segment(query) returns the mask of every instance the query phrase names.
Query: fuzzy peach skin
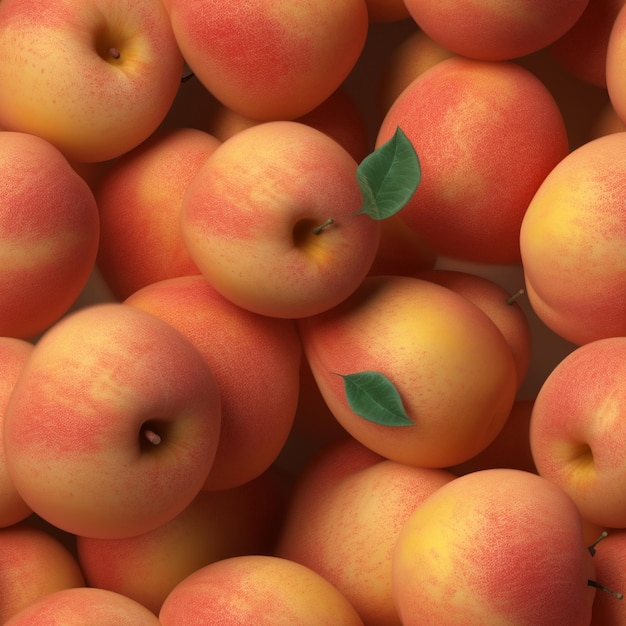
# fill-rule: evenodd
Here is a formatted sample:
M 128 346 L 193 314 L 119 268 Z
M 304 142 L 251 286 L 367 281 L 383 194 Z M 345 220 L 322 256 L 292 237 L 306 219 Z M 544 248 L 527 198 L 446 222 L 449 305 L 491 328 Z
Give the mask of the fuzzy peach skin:
M 589 0 L 584 12 L 572 27 L 561 37 L 548 47 L 549 53 L 555 57 L 565 70 L 590 83 L 602 87 L 606 87 L 606 65 L 608 44 L 612 29 L 620 10 L 625 4 L 624 0 Z
M 151 0 L 135 0 L 131 3 L 114 0 L 50 0 L 43 3 L 33 0 L 1 0 L 0 9 L 0 82 L 4 87 L 0 95 L 0 125 L 7 129 L 31 133 L 48 139 L 68 156 L 78 161 L 102 161 L 113 158 L 136 146 L 153 132 L 165 116 L 177 93 L 183 66 L 183 60 L 175 40 L 170 21 L 162 3 Z
M 335 417 L 353 437 L 379 454 L 395 461 L 423 467 L 444 467 L 465 461 L 484 449 L 499 433 L 511 409 L 516 391 L 516 369 L 512 353 L 503 335 L 485 313 L 464 297 L 445 287 L 418 278 L 394 276 L 367 277 L 353 295 L 341 304 L 322 314 L 297 320 L 305 354 L 323 397 Z M 412 425 L 392 426 L 377 424 L 358 415 L 349 405 L 342 376 L 367 371 L 380 372 L 392 381 L 398 392 Z
M 219 624 L 226 626 L 253 624 L 260 626 L 271 626 L 293 624 L 300 626 L 363 626 L 363 622 L 348 600 L 329 582 L 309 568 L 289 560 L 269 555 L 246 555 L 222 560 L 199 569 L 178 584 L 167 597 L 158 616 L 162 626 L 176 626 L 180 624 Z
M 29 516 L 32 511 L 17 491 L 7 471 L 3 441 L 3 425 L 6 408 L 17 379 L 27 360 L 30 356 L 34 347 L 32 343 L 25 340 L 8 337 L 0 337 L 0 362 L 2 366 L 0 373 L 0 527 L 7 527 L 19 522 Z
M 626 132 L 618 132 L 590 141 L 572 152 L 557 165 L 543 182 L 529 205 L 521 225 L 520 242 L 527 294 L 535 314 L 556 334 L 577 345 L 605 337 L 626 335 L 626 227 L 626 210 L 623 200 L 626 183 Z
M 584 12 L 589 0 L 483 0 L 460 3 L 455 0 L 405 0 L 408 11 L 419 26 L 432 38 L 459 55 L 484 60 L 508 60 L 540 50 L 559 38 L 573 26 Z
M 626 3 L 623 3 L 612 26 L 608 42 L 606 54 L 606 85 L 611 103 L 622 120 L 626 123 L 626 90 L 624 87 L 624 67 L 623 60 L 626 53 Z
M 85 586 L 85 581 L 80 567 L 76 559 L 60 541 L 43 530 L 31 527 L 22 522 L 0 529 L 0 587 L 2 591 L 0 598 L 0 622 L 5 625 L 8 619 L 38 599 L 51 593 L 64 589 Z
M 464 271 L 438 268 L 418 273 L 416 277 L 434 282 L 455 291 L 468 299 L 482 310 L 494 323 L 502 333 L 510 347 L 516 364 L 518 389 L 524 381 L 530 366 L 532 347 L 532 342 L 529 322 L 523 309 L 501 285 L 486 277 Z
M 576 503 L 585 519 L 602 527 L 626 527 L 626 496 L 623 487 L 626 476 L 626 428 L 623 417 L 626 400 L 626 390 L 623 383 L 626 372 L 626 337 L 612 337 L 588 343 L 578 348 L 564 358 L 552 371 L 537 394 L 530 424 L 531 450 L 539 473 L 560 486 Z
M 78 587 L 54 592 L 39 599 L 15 614 L 4 626 L 31 626 L 35 624 L 42 626 L 115 626 L 123 625 L 146 626 L 160 626 L 160 622 L 154 614 L 137 602 L 120 594 L 103 589 L 84 587 Z
M 93 270 L 99 242 L 99 219 L 96 202 L 88 185 L 72 168 L 61 152 L 46 140 L 24 133 L 0 131 L 0 292 L 3 296 L 0 311 L 0 335 L 27 339 L 39 334 L 65 314 L 84 288 Z
M 217 448 L 221 416 L 219 390 L 213 372 L 197 349 L 178 331 L 155 316 L 125 304 L 105 303 L 79 309 L 56 324 L 39 340 L 17 380 L 4 417 L 4 442 L 7 468 L 17 490 L 34 512 L 57 528 L 79 535 L 115 539 L 150 531 L 176 516 L 191 502 L 207 479 Z
M 220 391 L 222 414 L 220 437 L 213 465 L 204 486 L 208 489 L 222 489 L 238 486 L 260 475 L 276 460 L 291 430 L 299 398 L 299 367 L 302 351 L 294 321 L 258 315 L 235 305 L 221 295 L 201 276 L 189 276 L 160 281 L 137 291 L 125 300 L 127 304 L 155 315 L 174 327 L 187 337 L 204 357 L 215 375 Z
M 78 561 L 89 585 L 117 592 L 133 599 L 157 614 L 170 591 L 187 576 L 204 566 L 222 559 L 240 555 L 270 553 L 284 513 L 286 496 L 282 478 L 275 470 L 236 488 L 212 491 L 201 491 L 187 508 L 172 520 L 148 533 L 123 539 L 98 539 L 78 537 L 76 543 Z
M 387 112 L 379 130 L 376 145 L 386 143 L 399 125 L 411 141 L 420 157 L 422 176 L 420 186 L 402 211 L 403 221 L 435 248 L 438 254 L 469 261 L 497 264 L 516 264 L 520 262 L 519 229 L 526 208 L 542 181 L 569 150 L 567 131 L 559 107 L 545 85 L 529 71 L 511 62 L 487 62 L 454 57 L 439 62 L 413 80 L 400 94 Z
M 380 241 L 380 223 L 363 214 L 357 214 L 363 203 L 356 176 L 358 164 L 343 147 L 324 133 L 300 122 L 278 121 L 260 124 L 239 132 L 222 143 L 206 161 L 189 185 L 184 196 L 181 216 L 183 237 L 192 258 L 206 279 L 224 296 L 239 306 L 260 314 L 284 318 L 299 318 L 326 310 L 342 301 L 356 289 L 371 267 Z M 316 229 L 332 219 L 333 223 L 316 233 Z
M 101 236 L 97 260 L 98 266 L 109 287 L 118 299 L 124 299 L 140 288 L 163 279 L 200 273 L 191 259 L 183 242 L 180 225 L 180 212 L 184 193 L 193 176 L 221 142 L 216 137 L 197 129 L 181 128 L 157 132 L 139 146 L 111 163 L 94 188 L 94 192 L 100 217 Z
M 320 104 L 339 87 L 355 65 L 364 46 L 368 29 L 368 15 L 365 0 L 302 0 L 297 3 L 277 2 L 273 0 L 251 0 L 243 4 L 225 4 L 219 0 L 164 0 L 177 41 L 188 65 L 209 91 L 227 107 L 247 117 L 259 120 L 293 119 L 307 113 Z
M 336 470 L 343 468 L 335 448 L 331 446 L 319 455 L 297 479 L 288 512 L 280 534 L 275 554 L 303 564 L 320 574 L 344 594 L 368 626 L 401 626 L 391 590 L 392 554 L 394 545 L 401 528 L 417 506 L 436 489 L 454 479 L 454 475 L 442 469 L 420 468 L 385 460 L 348 472 Z
M 500 626 L 504 624 L 558 626 L 565 623 L 580 626 L 589 625 L 595 590 L 587 582 L 595 576 L 593 560 L 584 541 L 582 523 L 578 510 L 569 497 L 551 482 L 532 473 L 509 469 L 488 469 L 460 477 L 441 487 L 417 507 L 400 532 L 392 558 L 394 596 L 404 626 Z

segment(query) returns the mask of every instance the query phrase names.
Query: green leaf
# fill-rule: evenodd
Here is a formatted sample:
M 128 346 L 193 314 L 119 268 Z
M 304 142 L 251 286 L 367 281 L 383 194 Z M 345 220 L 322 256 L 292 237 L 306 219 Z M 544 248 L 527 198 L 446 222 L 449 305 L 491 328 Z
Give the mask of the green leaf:
M 404 408 L 399 394 L 393 383 L 384 375 L 378 372 L 365 371 L 357 373 L 345 375 L 338 374 L 343 378 L 346 395 L 349 405 L 356 414 L 365 419 L 381 425 L 392 426 L 403 426 L 414 425 L 407 415 Z
M 398 127 L 392 138 L 375 150 L 362 161 L 357 170 L 357 179 L 360 187 L 363 200 L 363 207 L 357 212 L 368 214 L 372 219 L 381 220 L 390 217 L 402 209 L 412 197 L 420 183 L 421 177 L 421 169 L 417 152 L 403 131 Z

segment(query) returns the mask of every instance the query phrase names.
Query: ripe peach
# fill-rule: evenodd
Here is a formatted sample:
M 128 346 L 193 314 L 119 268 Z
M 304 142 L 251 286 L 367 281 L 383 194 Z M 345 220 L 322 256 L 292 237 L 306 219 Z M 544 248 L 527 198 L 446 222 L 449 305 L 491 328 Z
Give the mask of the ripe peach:
M 542 49 L 559 38 L 573 26 L 583 13 L 589 0 L 510 0 L 476 0 L 466 3 L 460 3 L 455 0 L 404 0 L 412 17 L 428 35 L 459 55 L 484 60 L 509 60 Z
M 197 348 L 214 373 L 220 392 L 222 411 L 220 436 L 213 465 L 203 486 L 209 489 L 223 489 L 240 485 L 260 475 L 273 463 L 285 443 L 292 426 L 298 401 L 301 348 L 294 321 L 262 316 L 236 306 L 217 292 L 202 276 L 189 276 L 160 281 L 147 286 L 127 298 L 124 303 L 155 315 L 181 332 Z
M 626 132 L 619 132 L 604 136 L 585 144 L 569 154 L 553 169 L 540 186 L 528 207 L 521 226 L 520 243 L 527 293 L 533 309 L 539 318 L 558 335 L 575 344 L 582 344 L 599 338 L 626 334 L 626 230 L 624 226 L 626 211 L 623 201 L 623 190 L 626 183 Z
M 236 626 L 242 624 L 254 624 L 258 626 L 275 626 L 279 624 L 297 624 L 301 626 L 364 626 L 363 622 L 348 600 L 329 582 L 311 569 L 292 561 L 269 555 L 245 555 L 222 560 L 201 568 L 180 582 L 170 593 L 163 604 L 158 617 L 162 626 L 197 623 Z
M 391 460 L 424 467 L 446 467 L 469 459 L 487 446 L 501 429 L 511 409 L 516 391 L 517 377 L 513 355 L 503 335 L 485 313 L 466 298 L 443 286 L 413 277 L 382 276 L 366 278 L 353 295 L 341 304 L 322 314 L 297 320 L 305 354 L 323 396 L 334 415 L 349 433 L 366 446 Z M 395 386 L 412 425 L 392 426 L 379 424 L 362 417 L 349 406 L 342 376 L 370 371 L 384 374 Z
M 217 448 L 221 418 L 221 407 L 216 377 L 195 346 L 173 327 L 147 312 L 119 303 L 101 303 L 78 310 L 60 320 L 40 338 L 19 375 L 8 404 L 3 424 L 6 467 L 17 491 L 34 512 L 53 525 L 73 534 L 97 537 L 122 537 L 147 532 L 174 517 L 192 501 L 208 476 Z
M 368 24 L 367 8 L 364 0 L 302 0 L 296 4 L 262 0 L 251 0 L 242 5 L 226 5 L 217 0 L 165 0 L 179 46 L 188 64 L 205 87 L 230 109 L 251 118 L 264 121 L 297 118 L 314 109 L 339 87 L 355 64 L 364 46 Z
M 326 449 L 305 469 L 296 482 L 292 498 L 278 542 L 276 555 L 305 565 L 320 574 L 344 594 L 368 626 L 391 626 L 400 624 L 391 591 L 391 558 L 394 544 L 402 527 L 415 508 L 431 493 L 454 478 L 453 474 L 439 469 L 425 469 L 385 460 L 345 471 L 339 450 L 349 453 L 350 448 L 333 446 Z
M 197 129 L 181 128 L 156 133 L 138 147 L 115 160 L 100 179 L 94 190 L 100 216 L 101 234 L 97 260 L 99 268 L 108 285 L 118 299 L 123 299 L 140 288 L 163 279 L 201 273 L 189 256 L 182 238 L 180 223 L 182 199 L 187 186 L 199 168 L 221 142 L 211 135 Z
M 135 601 L 120 594 L 106 590 L 88 587 L 76 587 L 51 593 L 37 600 L 14 615 L 4 626 L 30 626 L 34 624 L 49 626 L 68 626 L 72 625 L 91 626 L 110 626 L 124 624 L 136 626 L 161 626 L 158 618 L 145 607 Z
M 626 389 L 622 383 L 626 374 L 626 337 L 611 337 L 587 343 L 570 353 L 552 371 L 537 394 L 530 423 L 530 440 L 533 457 L 539 473 L 559 486 L 575 501 L 584 519 L 602 527 L 615 528 L 626 527 L 626 497 L 623 486 L 626 476 L 626 424 L 622 418 L 626 405 Z
M 135 600 L 157 614 L 170 591 L 184 578 L 204 566 L 222 559 L 240 555 L 271 553 L 284 513 L 286 496 L 282 479 L 278 472 L 272 471 L 233 489 L 201 491 L 188 506 L 172 520 L 147 533 L 123 539 L 96 539 L 84 537 L 77 537 L 77 559 L 89 585 L 117 592 Z
M 608 46 L 606 54 L 606 85 L 610 99 L 614 107 L 620 118 L 626 122 L 626 90 L 624 87 L 624 66 L 623 61 L 626 50 L 626 4 L 622 3 L 623 5 L 620 9 L 614 21 L 608 41 Z
M 592 557 L 584 543 L 581 517 L 574 503 L 559 487 L 535 474 L 514 469 L 490 469 L 467 474 L 442 486 L 418 505 L 401 530 L 392 555 L 392 588 L 403 626 L 434 626 L 444 623 L 449 626 L 499 626 L 503 624 L 541 624 L 545 626 L 558 626 L 565 623 L 581 626 L 589 625 L 595 590 L 587 583 L 595 574 Z
M 483 276 L 464 271 L 438 268 L 416 274 L 418 278 L 429 280 L 448 288 L 467 298 L 484 312 L 494 323 L 502 333 L 510 347 L 516 364 L 518 390 L 525 378 L 530 366 L 532 343 L 529 322 L 522 308 L 516 302 L 511 300 L 511 296 L 504 287 Z
M 99 240 L 99 217 L 94 197 L 88 185 L 74 170 L 60 151 L 44 139 L 25 133 L 0 131 L 0 293 L 3 297 L 0 312 L 0 335 L 31 339 L 46 329 L 66 313 L 85 286 L 94 267 Z
M 0 622 L 5 625 L 8 619 L 38 599 L 58 590 L 85 586 L 85 581 L 77 560 L 59 540 L 43 530 L 31 527 L 25 523 L 19 523 L 14 525 L 0 529 L 0 588 L 3 592 L 0 596 Z
M 239 132 L 222 143 L 199 170 L 185 192 L 181 217 L 183 237 L 192 258 L 208 281 L 224 296 L 239 306 L 263 315 L 287 318 L 295 318 L 314 314 L 332 307 L 352 293 L 368 272 L 374 260 L 380 238 L 380 222 L 358 212 L 363 202 L 357 179 L 357 163 L 339 143 L 321 131 L 300 122 L 276 121 L 256 125 Z
M 558 105 L 544 84 L 529 71 L 514 63 L 484 62 L 456 57 L 441 61 L 419 76 L 402 92 L 388 111 L 378 133 L 377 146 L 387 141 L 399 125 L 414 145 L 422 166 L 422 179 L 419 187 L 401 213 L 405 222 L 434 247 L 438 254 L 471 261 L 498 264 L 516 264 L 520 261 L 519 228 L 528 204 L 544 178 L 569 150 L 567 133 Z

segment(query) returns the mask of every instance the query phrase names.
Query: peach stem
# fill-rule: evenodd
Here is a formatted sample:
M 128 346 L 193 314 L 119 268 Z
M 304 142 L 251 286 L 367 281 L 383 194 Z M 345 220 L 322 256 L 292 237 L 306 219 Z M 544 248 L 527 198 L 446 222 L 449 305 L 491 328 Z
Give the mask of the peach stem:
M 334 219 L 330 218 L 324 222 L 313 229 L 313 234 L 318 235 L 328 226 L 334 223 Z
M 588 549 L 592 556 L 594 556 L 596 552 L 596 547 L 601 541 L 607 537 L 608 537 L 608 533 L 605 529 L 601 534 L 589 547 L 588 545 Z
M 520 289 L 519 291 L 512 295 L 506 300 L 506 305 L 510 305 L 514 304 L 517 299 L 521 296 L 524 295 L 525 291 L 524 289 Z
M 161 437 L 156 433 L 150 429 L 145 429 L 143 432 L 144 436 L 147 440 L 147 441 L 156 446 L 160 444 L 161 442 Z
M 114 47 L 111 47 L 109 50 L 110 55 L 115 59 L 119 59 L 121 55 L 118 49 Z
M 607 588 L 604 586 L 593 580 L 589 579 L 587 584 L 597 589 L 608 593 L 621 601 L 624 597 L 622 593 L 619 593 Z

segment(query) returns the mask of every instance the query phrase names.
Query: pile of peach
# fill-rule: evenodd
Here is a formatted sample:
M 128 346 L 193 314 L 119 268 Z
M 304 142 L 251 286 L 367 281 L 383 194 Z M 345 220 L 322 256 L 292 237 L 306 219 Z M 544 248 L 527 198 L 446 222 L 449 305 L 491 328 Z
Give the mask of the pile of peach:
M 0 622 L 8 626 L 254 624 L 317 626 L 617 625 L 626 623 L 626 247 L 626 8 L 624 0 L 102 0 L 0 0 Z M 363 205 L 388 206 L 405 198 L 392 216 L 367 213 Z

